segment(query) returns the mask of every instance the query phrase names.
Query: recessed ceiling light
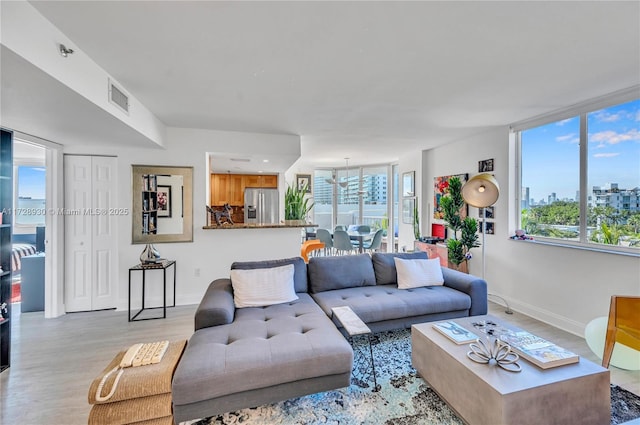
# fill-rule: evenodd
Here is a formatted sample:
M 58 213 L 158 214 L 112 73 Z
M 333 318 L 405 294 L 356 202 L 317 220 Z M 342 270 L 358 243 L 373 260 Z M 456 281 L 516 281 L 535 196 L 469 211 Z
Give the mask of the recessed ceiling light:
M 267 159 L 263 159 L 263 163 L 267 163 L 270 161 Z

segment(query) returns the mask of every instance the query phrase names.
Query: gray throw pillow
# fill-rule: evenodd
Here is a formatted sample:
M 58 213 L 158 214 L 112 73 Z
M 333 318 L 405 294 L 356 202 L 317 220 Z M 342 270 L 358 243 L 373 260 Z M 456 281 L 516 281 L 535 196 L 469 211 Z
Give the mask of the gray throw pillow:
M 310 292 L 315 293 L 338 289 L 366 286 L 372 286 L 376 284 L 375 276 L 370 256 L 367 254 L 351 255 L 324 257 L 312 257 L 308 264 Z

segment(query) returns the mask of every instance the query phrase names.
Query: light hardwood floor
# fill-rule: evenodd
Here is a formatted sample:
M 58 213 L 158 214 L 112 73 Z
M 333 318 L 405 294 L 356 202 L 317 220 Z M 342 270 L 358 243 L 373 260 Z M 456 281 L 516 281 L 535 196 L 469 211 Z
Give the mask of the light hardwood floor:
M 12 321 L 13 330 L 11 367 L 0 375 L 0 425 L 57 425 L 86 424 L 90 407 L 87 401 L 87 394 L 90 383 L 118 352 L 137 342 L 165 339 L 173 340 L 188 339 L 193 330 L 194 305 L 168 309 L 167 319 L 152 320 L 128 323 L 126 312 L 105 311 L 69 314 L 57 319 L 44 319 L 42 313 L 14 314 Z M 542 337 L 546 338 L 599 364 L 599 360 L 589 349 L 583 339 L 557 329 L 518 313 L 505 315 L 501 306 L 490 303 L 490 313 L 505 319 Z M 611 367 L 612 382 L 640 395 L 640 371 L 624 371 Z

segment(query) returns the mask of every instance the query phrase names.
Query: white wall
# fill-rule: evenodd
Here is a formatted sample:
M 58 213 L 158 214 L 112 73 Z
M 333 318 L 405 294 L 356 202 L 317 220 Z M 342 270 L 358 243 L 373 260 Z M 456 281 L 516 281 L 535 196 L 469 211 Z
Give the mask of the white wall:
M 298 136 L 245 133 L 171 128 L 167 132 L 168 137 L 164 149 L 124 149 L 83 147 L 77 146 L 65 147 L 65 153 L 114 155 L 118 157 L 119 191 L 117 195 L 118 208 L 132 208 L 131 178 L 131 164 L 183 166 L 193 166 L 193 220 L 194 234 L 192 243 L 164 243 L 155 245 L 163 257 L 177 260 L 177 305 L 199 303 L 209 283 L 216 278 L 228 277 L 230 265 L 234 261 L 271 259 L 300 256 L 301 229 L 263 229 L 207 230 L 201 229 L 206 223 L 206 152 L 211 150 L 222 151 L 226 149 L 240 153 L 246 152 L 290 155 L 299 153 L 299 140 Z M 127 305 L 128 268 L 138 263 L 144 245 L 131 245 L 132 216 L 126 215 L 118 218 L 118 308 L 125 309 Z M 160 282 L 150 295 L 153 299 L 160 300 Z M 284 175 L 284 169 L 279 172 Z
M 420 155 L 413 152 L 412 153 L 401 156 L 398 162 L 399 174 L 399 196 L 398 219 L 399 223 L 398 240 L 398 250 L 403 252 L 403 248 L 410 250 L 414 250 L 414 231 L 413 224 L 403 223 L 402 214 L 402 181 L 403 173 L 408 172 L 415 171 L 415 192 L 417 196 L 417 202 L 420 220 L 421 235 L 428 235 L 424 230 L 430 228 L 425 225 L 425 213 L 429 208 L 429 200 L 423 196 L 423 174 L 422 159 Z
M 9 49 L 107 112 L 136 130 L 158 145 L 164 144 L 165 125 L 134 97 L 129 94 L 129 114 L 124 113 L 108 101 L 108 80 L 110 79 L 126 92 L 126 89 L 100 67 L 87 55 L 73 43 L 56 27 L 39 13 L 35 8 L 25 1 L 2 2 L 1 26 L 1 43 Z M 73 48 L 74 53 L 66 58 L 62 57 L 58 50 L 59 42 Z M 20 128 L 16 130 L 28 130 Z
M 513 198 L 514 188 L 510 186 L 509 176 L 515 164 L 509 164 L 508 128 L 500 127 L 469 139 L 423 152 L 423 182 L 433 182 L 433 177 L 461 173 L 477 174 L 479 160 L 494 158 L 494 174 L 500 185 L 501 193 L 495 209 L 495 235 L 486 235 L 485 253 L 486 257 L 486 279 L 491 293 L 501 296 L 508 300 L 513 309 L 579 335 L 583 335 L 585 325 L 594 318 L 608 314 L 610 296 L 614 294 L 640 295 L 640 260 L 636 257 L 595 252 L 581 249 L 550 246 L 509 239 L 515 229 L 509 229 L 509 200 Z M 479 276 L 482 272 L 481 248 L 476 248 L 470 264 L 470 272 Z M 425 183 L 422 191 L 423 197 L 433 202 L 433 185 Z M 470 207 L 470 215 L 477 219 L 477 209 Z

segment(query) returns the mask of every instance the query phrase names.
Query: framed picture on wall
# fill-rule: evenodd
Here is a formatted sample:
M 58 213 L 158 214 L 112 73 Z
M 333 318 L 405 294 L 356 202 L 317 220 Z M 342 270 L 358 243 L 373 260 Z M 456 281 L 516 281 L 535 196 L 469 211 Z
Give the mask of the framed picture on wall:
M 169 218 L 172 216 L 171 205 L 172 200 L 171 195 L 171 186 L 166 186 L 158 185 L 157 190 L 157 203 L 158 217 L 163 218 Z
M 402 222 L 408 224 L 413 224 L 414 220 L 415 198 L 404 198 L 402 201 Z
M 402 178 L 402 197 L 411 197 L 415 196 L 415 171 L 410 171 L 412 172 L 407 172 L 403 173 Z
M 484 223 L 484 227 L 485 233 L 487 235 L 491 235 L 495 234 L 495 226 L 494 222 L 478 221 L 478 232 L 482 233 L 482 227 Z
M 495 206 L 484 207 L 484 216 L 483 218 L 482 213 L 483 209 L 481 208 L 478 209 L 478 217 L 481 219 L 485 218 L 488 219 L 495 219 Z
M 302 188 L 306 187 L 306 193 L 311 193 L 311 175 L 307 174 L 297 174 L 296 177 L 296 183 L 299 190 L 304 189 Z
M 449 193 L 449 180 L 454 177 L 458 177 L 463 185 L 468 180 L 468 174 L 457 174 L 459 175 L 454 175 L 435 177 L 434 180 L 434 212 L 433 219 L 444 219 L 444 213 L 441 206 L 440 200 Z M 468 214 L 468 208 L 466 202 L 460 213 L 461 218 L 464 219 Z
M 485 160 L 479 161 L 478 170 L 480 172 L 489 172 L 494 171 L 494 159 L 489 159 Z

